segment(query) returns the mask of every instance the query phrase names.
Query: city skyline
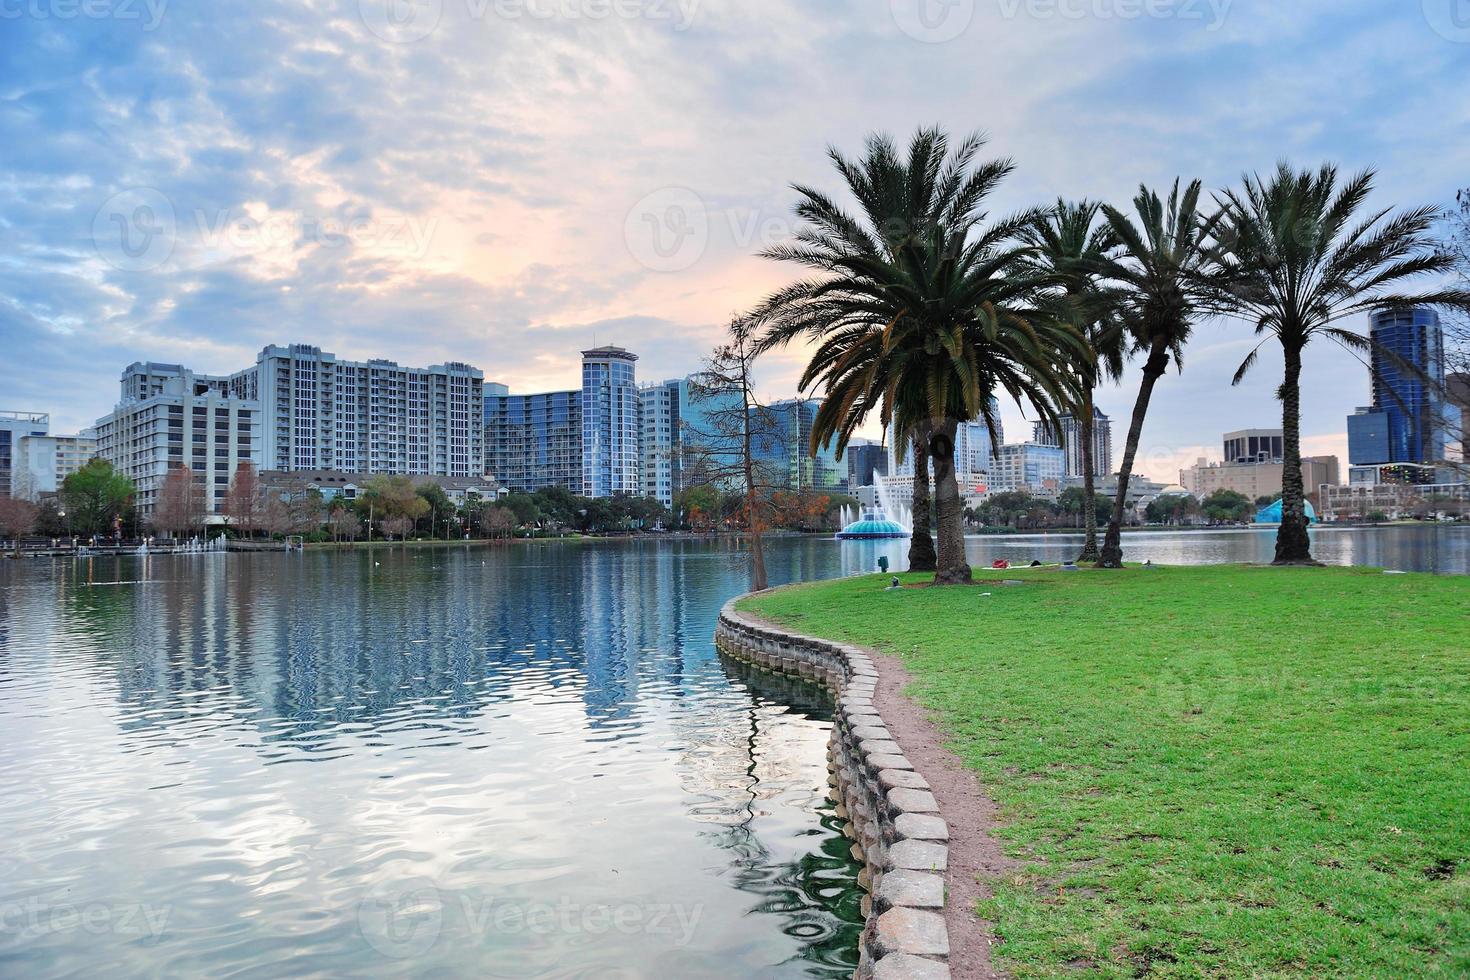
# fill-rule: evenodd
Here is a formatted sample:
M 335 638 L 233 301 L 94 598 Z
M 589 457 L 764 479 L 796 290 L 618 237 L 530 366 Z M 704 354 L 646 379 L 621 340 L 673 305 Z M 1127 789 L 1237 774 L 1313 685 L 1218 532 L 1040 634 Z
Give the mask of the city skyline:
M 612 17 L 593 23 L 522 17 L 513 28 L 449 3 L 421 38 L 395 33 L 368 15 L 382 4 L 349 4 L 337 11 L 282 10 L 272 19 L 168 6 L 157 21 L 23 18 L 7 22 L 13 103 L 34 109 L 0 118 L 0 133 L 15 151 L 0 168 L 12 263 L 0 272 L 0 334 L 24 373 L 7 380 L 7 406 L 51 411 L 57 431 L 73 431 L 105 413 L 116 364 L 183 358 L 203 372 L 223 372 L 277 338 L 282 323 L 302 324 L 323 349 L 421 364 L 462 358 L 529 391 L 553 390 L 578 367 L 576 351 L 610 341 L 640 352 L 645 377 L 685 376 L 728 319 L 783 281 L 784 271 L 755 253 L 791 230 L 792 181 L 834 188 L 825 146 L 853 147 L 875 128 L 905 134 L 918 119 L 991 134 L 991 152 L 1015 156 L 1019 170 L 995 201 L 999 210 L 1084 195 L 1124 205 L 1139 183 L 1196 175 L 1218 188 L 1285 155 L 1303 165 L 1334 158 L 1347 170 L 1379 166 L 1379 206 L 1451 202 L 1465 148 L 1457 86 L 1467 40 L 1432 2 L 1407 14 L 1362 1 L 1315 12 L 1239 0 L 1156 16 L 1075 16 L 1029 4 L 945 7 L 961 17 L 936 36 L 902 3 L 864 3 L 842 18 L 791 4 L 662 6 L 668 19 Z M 1237 419 L 1265 426 L 1276 412 L 1273 354 L 1237 389 L 1228 380 L 1251 343 L 1246 325 L 1203 323 L 1187 353 L 1185 374 L 1160 384 L 1139 469 L 1158 476 L 1189 462 Z M 1356 360 L 1326 345 L 1309 360 L 1304 386 L 1304 452 L 1347 455 L 1342 420 L 1369 397 Z M 151 240 L 108 238 L 144 205 L 173 221 L 166 257 L 151 253 Z M 1076 76 L 1022 89 L 1005 83 L 1042 52 L 1084 67 Z M 762 389 L 772 397 L 793 392 L 801 352 L 791 350 L 761 366 Z M 1125 419 L 1138 376 L 1135 366 L 1121 387 L 1103 387 L 1098 407 Z M 267 67 L 276 84 L 267 92 L 233 81 L 237 59 Z M 876 86 L 861 66 L 896 50 L 902 71 Z M 856 99 L 784 99 L 792 85 L 860 93 Z M 977 38 L 1005 35 L 983 68 L 967 55 Z M 1007 401 L 1004 421 L 1021 432 L 1029 421 Z M 351 90 L 401 93 L 404 98 L 345 98 Z M 571 111 L 595 95 L 602 112 Z

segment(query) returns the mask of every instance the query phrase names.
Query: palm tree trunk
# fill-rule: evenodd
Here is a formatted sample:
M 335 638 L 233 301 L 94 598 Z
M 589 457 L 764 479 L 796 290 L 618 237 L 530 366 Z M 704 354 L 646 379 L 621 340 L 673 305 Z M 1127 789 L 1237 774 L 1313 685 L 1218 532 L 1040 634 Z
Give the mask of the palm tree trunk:
M 1282 521 L 1277 535 L 1274 565 L 1318 564 L 1312 559 L 1305 509 L 1300 450 L 1300 391 L 1301 347 L 1293 345 L 1284 345 L 1285 375 L 1281 391 L 1283 411 L 1283 480 Z
M 1151 344 L 1149 356 L 1144 366 L 1142 379 L 1135 405 L 1117 482 L 1117 493 L 1113 509 L 1113 515 L 1107 529 L 1098 568 L 1122 569 L 1121 529 L 1126 506 L 1127 490 L 1152 392 L 1158 380 L 1164 373 L 1168 360 L 1168 346 L 1164 339 L 1155 339 Z
M 966 584 L 972 581 L 972 571 L 966 560 L 963 518 L 963 501 L 960 496 L 955 469 L 955 436 L 958 425 L 950 419 L 930 426 L 930 434 L 927 448 L 935 478 L 935 491 L 938 532 L 937 567 L 934 582 L 938 585 Z
M 1097 562 L 1099 558 L 1097 535 L 1097 515 L 1095 506 L 1093 388 L 1088 385 L 1079 426 L 1079 434 L 1082 441 L 1081 454 L 1083 473 L 1083 487 L 1085 499 L 1083 504 L 1085 543 L 1077 562 Z
M 935 545 L 931 535 L 931 508 L 927 430 L 914 433 L 912 445 L 913 465 L 912 518 L 912 532 L 908 557 L 908 567 L 910 571 L 936 571 L 938 566 Z

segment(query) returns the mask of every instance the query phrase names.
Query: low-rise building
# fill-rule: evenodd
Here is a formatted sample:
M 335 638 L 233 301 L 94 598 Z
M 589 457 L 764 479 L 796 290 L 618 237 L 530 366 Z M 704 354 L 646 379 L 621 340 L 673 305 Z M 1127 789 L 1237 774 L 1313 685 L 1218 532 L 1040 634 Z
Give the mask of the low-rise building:
M 1273 497 L 1282 494 L 1284 463 L 1279 459 L 1254 462 L 1209 462 L 1201 456 L 1193 466 L 1180 471 L 1180 484 L 1202 500 L 1218 490 L 1234 491 L 1254 500 L 1264 496 Z M 1341 482 L 1340 463 L 1336 456 L 1303 457 L 1301 466 L 1303 485 L 1309 495 L 1321 484 L 1335 485 Z
M 1366 520 L 1378 515 L 1393 519 L 1408 517 L 1456 518 L 1470 513 L 1470 483 L 1436 484 L 1383 483 L 1352 483 L 1346 486 L 1325 486 L 1321 488 L 1321 514 L 1325 521 Z

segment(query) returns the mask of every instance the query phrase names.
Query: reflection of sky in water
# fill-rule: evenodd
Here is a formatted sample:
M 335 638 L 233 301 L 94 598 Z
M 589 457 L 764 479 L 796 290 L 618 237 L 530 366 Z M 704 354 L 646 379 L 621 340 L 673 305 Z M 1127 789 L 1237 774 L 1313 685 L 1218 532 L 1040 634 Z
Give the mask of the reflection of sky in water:
M 858 913 L 847 847 L 825 799 L 829 708 L 812 689 L 721 665 L 710 639 L 718 604 L 743 588 L 742 559 L 719 546 L 676 544 L 100 560 L 0 565 L 0 808 L 15 864 L 0 874 L 0 906 L 21 916 L 0 938 L 0 973 L 473 974 L 483 976 L 626 976 L 849 975 L 854 964 Z M 778 580 L 836 573 L 830 541 L 777 544 L 771 565 Z M 100 929 L 69 923 L 67 912 L 90 910 Z

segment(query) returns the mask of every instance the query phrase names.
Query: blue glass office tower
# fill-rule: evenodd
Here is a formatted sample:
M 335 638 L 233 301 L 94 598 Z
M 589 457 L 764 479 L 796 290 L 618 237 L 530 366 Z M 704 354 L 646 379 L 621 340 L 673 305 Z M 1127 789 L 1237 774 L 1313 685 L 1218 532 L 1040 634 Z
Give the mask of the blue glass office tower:
M 1431 464 L 1443 460 L 1446 454 L 1445 407 L 1443 403 L 1444 367 L 1443 333 L 1438 315 L 1433 309 L 1417 307 L 1376 312 L 1371 316 L 1373 405 L 1348 418 L 1349 454 L 1351 464 L 1416 463 Z
M 583 495 L 596 498 L 619 496 L 642 496 L 644 492 L 640 441 L 641 437 L 640 402 L 635 373 L 636 355 L 620 347 L 605 346 L 583 352 L 582 403 Z
M 511 396 L 505 385 L 488 383 L 484 387 L 484 402 L 486 471 L 509 489 L 531 492 L 556 485 L 580 494 L 582 487 L 582 432 L 581 391 L 576 390 Z
M 760 413 L 770 425 L 759 424 L 753 432 L 752 457 L 776 484 L 797 492 L 813 491 L 832 492 L 847 489 L 847 468 L 837 461 L 835 448 L 830 442 L 813 450 L 810 444 L 815 417 L 822 403 L 814 399 L 793 399 L 771 403 Z

